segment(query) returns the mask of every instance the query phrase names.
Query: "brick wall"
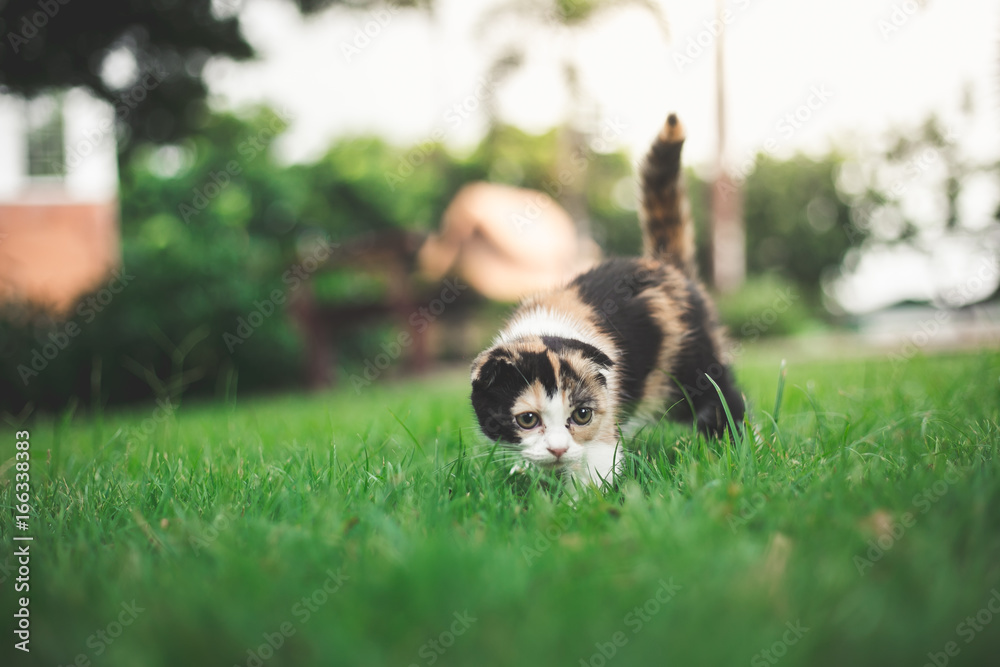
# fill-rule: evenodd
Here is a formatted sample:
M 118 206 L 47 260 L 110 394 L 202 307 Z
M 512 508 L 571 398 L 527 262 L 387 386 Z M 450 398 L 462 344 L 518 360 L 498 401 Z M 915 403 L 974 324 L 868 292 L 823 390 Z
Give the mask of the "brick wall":
M 53 204 L 0 204 L 0 302 L 25 301 L 43 305 L 57 312 L 63 312 L 72 307 L 77 297 L 104 280 L 111 269 L 120 263 L 117 200 L 105 203 Z

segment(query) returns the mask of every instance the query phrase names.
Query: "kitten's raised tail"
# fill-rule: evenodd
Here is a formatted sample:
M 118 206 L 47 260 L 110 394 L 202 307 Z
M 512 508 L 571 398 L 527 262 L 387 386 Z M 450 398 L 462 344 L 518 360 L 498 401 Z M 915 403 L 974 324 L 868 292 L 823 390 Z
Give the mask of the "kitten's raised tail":
M 675 265 L 693 278 L 696 272 L 694 257 L 694 232 L 687 199 L 681 177 L 681 154 L 685 135 L 683 127 L 675 114 L 671 113 L 646 157 L 642 172 L 642 206 L 641 213 L 644 242 L 644 254 Z

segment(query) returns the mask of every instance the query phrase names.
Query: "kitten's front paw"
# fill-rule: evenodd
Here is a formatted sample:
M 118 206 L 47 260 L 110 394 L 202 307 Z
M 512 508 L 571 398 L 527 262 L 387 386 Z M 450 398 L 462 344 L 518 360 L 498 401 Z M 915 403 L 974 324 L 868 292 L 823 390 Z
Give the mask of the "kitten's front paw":
M 510 477 L 523 474 L 529 469 L 529 464 L 524 462 L 513 465 L 508 474 L 509 478 Z

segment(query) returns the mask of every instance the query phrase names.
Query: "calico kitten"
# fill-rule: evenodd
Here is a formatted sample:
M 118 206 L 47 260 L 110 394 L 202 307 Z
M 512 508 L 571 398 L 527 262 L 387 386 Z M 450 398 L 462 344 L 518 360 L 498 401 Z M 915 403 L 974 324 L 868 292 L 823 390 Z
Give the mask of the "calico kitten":
M 523 301 L 493 344 L 473 361 L 471 402 L 484 435 L 518 450 L 527 463 L 600 484 L 613 478 L 623 460 L 618 434 L 662 417 L 695 420 L 701 432 L 717 436 L 726 429 L 727 420 L 719 395 L 706 376 L 718 383 L 735 423 L 742 423 L 745 404 L 723 359 L 721 334 L 710 300 L 696 276 L 692 225 L 681 180 L 680 158 L 685 131 L 672 113 L 647 155 L 642 173 L 643 258 L 612 259 L 581 275 L 561 289 Z

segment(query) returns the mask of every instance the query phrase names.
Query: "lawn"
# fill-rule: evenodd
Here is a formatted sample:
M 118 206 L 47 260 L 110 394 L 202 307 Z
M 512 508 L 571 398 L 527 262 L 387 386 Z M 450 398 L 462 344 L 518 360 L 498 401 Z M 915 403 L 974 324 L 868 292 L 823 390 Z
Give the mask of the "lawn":
M 636 435 L 626 474 L 614 490 L 570 498 L 557 486 L 523 475 L 507 479 L 508 462 L 476 437 L 464 374 L 323 395 L 240 399 L 234 403 L 29 419 L 33 508 L 29 517 L 31 654 L 16 652 L 6 632 L 3 664 L 152 666 L 409 665 L 995 665 L 1000 645 L 1000 352 L 917 358 L 902 363 L 879 360 L 789 362 L 778 411 L 779 361 L 749 352 L 738 363 L 737 374 L 751 405 L 752 434 L 731 446 L 696 438 L 689 427 L 668 424 Z M 14 604 L 14 527 L 14 426 L 4 425 L 0 483 L 0 567 L 5 605 Z

